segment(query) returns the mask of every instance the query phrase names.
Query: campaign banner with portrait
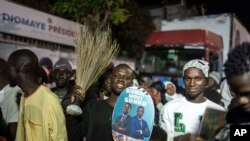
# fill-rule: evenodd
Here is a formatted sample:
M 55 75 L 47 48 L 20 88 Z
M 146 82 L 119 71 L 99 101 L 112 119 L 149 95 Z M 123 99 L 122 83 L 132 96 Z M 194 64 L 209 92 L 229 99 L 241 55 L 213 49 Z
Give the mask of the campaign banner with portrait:
M 114 140 L 117 141 L 149 141 L 150 136 L 153 128 L 155 111 L 154 110 L 154 105 L 151 97 L 147 92 L 143 90 L 133 86 L 134 87 L 129 87 L 122 91 L 122 92 L 118 98 L 115 106 L 114 109 L 112 117 L 112 135 Z

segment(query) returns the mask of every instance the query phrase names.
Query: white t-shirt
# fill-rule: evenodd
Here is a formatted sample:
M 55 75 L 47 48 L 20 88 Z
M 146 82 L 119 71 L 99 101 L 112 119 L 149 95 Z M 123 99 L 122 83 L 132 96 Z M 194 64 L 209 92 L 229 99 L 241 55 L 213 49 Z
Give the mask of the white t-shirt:
M 202 120 L 202 116 L 204 115 L 205 110 L 207 107 L 218 110 L 223 111 L 225 111 L 225 109 L 217 104 L 207 99 L 206 100 L 205 102 L 201 103 L 194 103 L 187 101 L 185 97 L 177 99 L 171 101 L 164 105 L 160 115 L 160 121 L 159 121 L 161 128 L 165 130 L 168 134 L 168 141 L 172 141 L 174 137 L 190 133 L 191 134 L 197 134 Z
M 21 92 L 20 88 L 16 86 L 17 87 L 11 87 L 8 85 L 6 85 L 1 91 L 4 96 L 4 98 L 2 102 L 0 104 L 1 110 L 2 108 L 3 117 L 6 122 L 7 123 L 18 122 L 18 110 L 19 112 L 17 101 L 17 92 Z

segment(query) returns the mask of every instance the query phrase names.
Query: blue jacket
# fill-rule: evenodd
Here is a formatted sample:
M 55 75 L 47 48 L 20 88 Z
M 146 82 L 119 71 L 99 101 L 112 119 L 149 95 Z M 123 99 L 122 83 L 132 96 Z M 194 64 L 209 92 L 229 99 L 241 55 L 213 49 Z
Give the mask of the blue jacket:
M 130 121 L 130 125 L 129 136 L 130 136 L 137 139 L 142 139 L 143 141 L 144 137 L 149 137 L 150 135 L 150 131 L 148 127 L 148 125 L 146 121 L 142 119 L 140 119 L 136 116 L 132 117 Z

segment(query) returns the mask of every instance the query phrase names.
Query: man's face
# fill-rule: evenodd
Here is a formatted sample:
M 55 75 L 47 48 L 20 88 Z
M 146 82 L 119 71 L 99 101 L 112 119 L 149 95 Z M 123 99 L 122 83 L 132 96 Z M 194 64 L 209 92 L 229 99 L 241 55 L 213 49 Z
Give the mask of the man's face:
M 56 86 L 60 88 L 64 88 L 68 83 L 71 77 L 71 71 L 64 69 L 57 69 L 54 71 L 54 75 Z
M 132 86 L 133 82 L 133 74 L 132 70 L 128 69 L 130 68 L 123 67 L 119 67 L 114 69 L 111 77 L 111 84 L 112 92 L 114 92 L 114 94 L 119 95 L 120 95 L 121 91 L 130 86 Z
M 137 116 L 141 118 L 142 117 L 144 113 L 144 109 L 142 108 L 138 108 L 137 111 Z
M 245 97 L 249 99 L 250 101 L 250 72 L 248 73 L 247 73 L 239 75 L 233 76 L 229 79 L 228 78 L 228 83 L 231 91 L 235 94 L 237 99 L 240 99 L 241 97 Z M 241 108 L 242 107 L 244 111 L 249 112 L 250 112 L 250 102 L 247 103 L 249 104 L 241 104 Z
M 196 68 L 187 68 L 189 69 L 185 70 L 184 75 L 184 82 L 186 91 L 188 96 L 189 96 L 190 100 L 195 100 L 198 96 L 202 95 L 203 98 L 203 94 L 205 89 L 206 83 L 207 85 L 206 79 L 204 74 L 200 69 Z
M 124 114 L 128 114 L 130 110 L 130 105 L 129 104 L 125 104 L 123 111 Z

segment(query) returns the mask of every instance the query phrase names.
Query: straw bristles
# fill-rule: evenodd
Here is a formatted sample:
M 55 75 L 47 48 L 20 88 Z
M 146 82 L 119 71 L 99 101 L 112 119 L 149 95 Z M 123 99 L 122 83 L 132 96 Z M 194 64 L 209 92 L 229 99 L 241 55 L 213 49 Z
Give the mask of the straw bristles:
M 104 31 L 101 30 L 98 26 L 93 30 L 92 31 L 88 25 L 86 25 L 82 30 L 78 32 L 78 34 L 76 42 L 76 55 L 77 59 L 76 78 L 76 84 L 80 86 L 82 89 L 83 94 L 85 94 L 86 90 L 94 83 L 103 72 L 110 62 L 117 54 L 119 50 L 119 49 L 118 45 L 116 41 L 112 41 L 110 28 L 108 28 Z

